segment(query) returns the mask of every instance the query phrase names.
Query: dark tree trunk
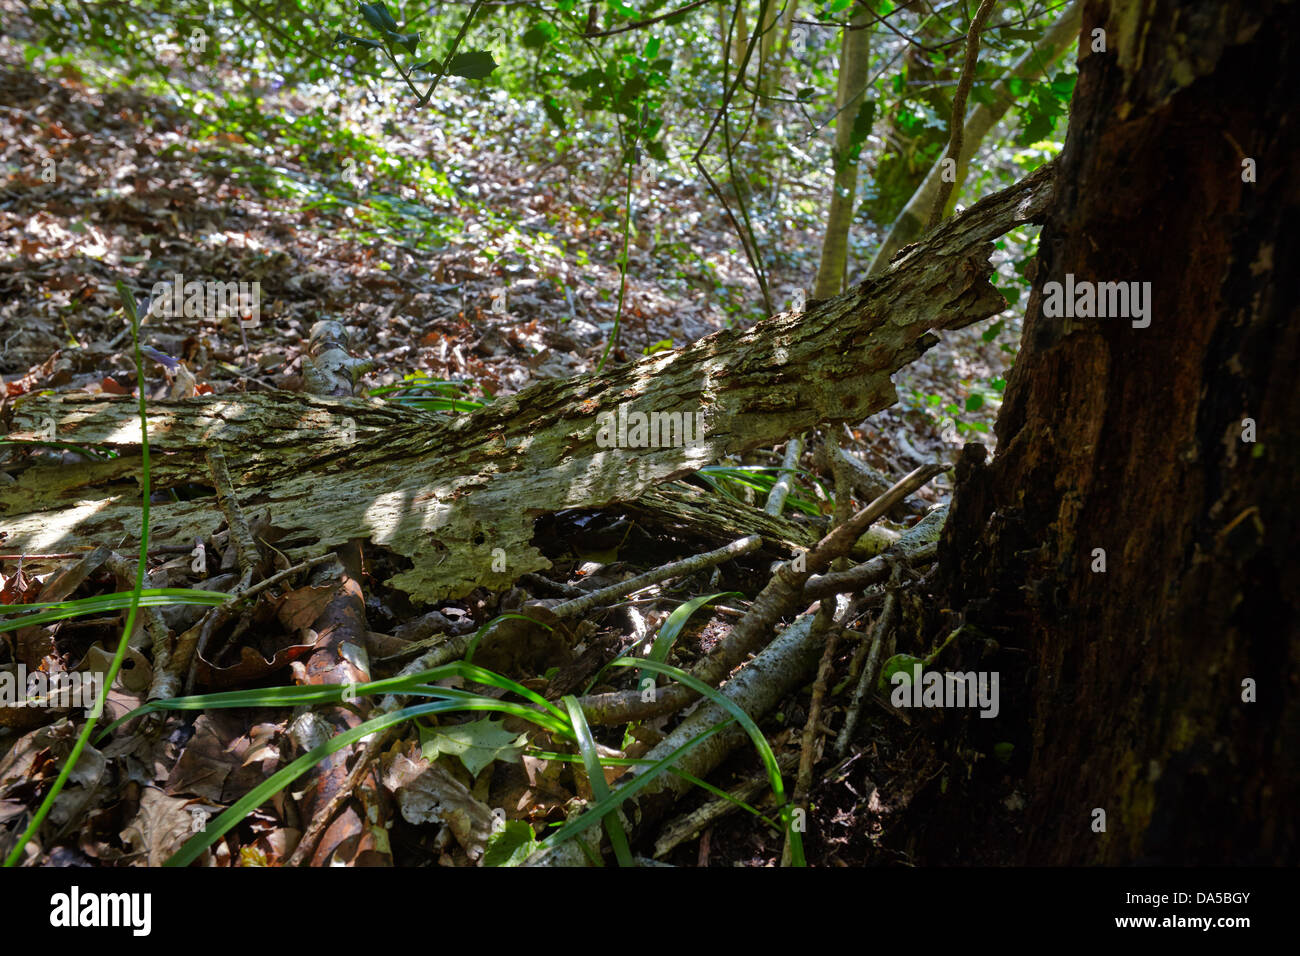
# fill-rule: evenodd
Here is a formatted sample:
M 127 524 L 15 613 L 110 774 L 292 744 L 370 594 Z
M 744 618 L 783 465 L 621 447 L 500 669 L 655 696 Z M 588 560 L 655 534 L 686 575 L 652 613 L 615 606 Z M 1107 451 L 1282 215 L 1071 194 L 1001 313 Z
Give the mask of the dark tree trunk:
M 1296 314 L 1299 129 L 1290 111 L 1299 81 L 1300 4 L 1206 0 L 1094 0 L 1085 9 L 1078 85 L 1017 361 L 997 425 L 998 455 L 986 466 L 967 448 L 943 549 L 949 605 L 1000 645 L 1003 662 L 1001 738 L 1017 743 L 1023 814 L 964 814 L 971 841 L 1012 839 L 1016 863 L 1285 863 L 1297 861 L 1297 708 L 1300 508 L 1295 498 L 1300 462 L 1300 329 Z M 1078 280 L 1151 282 L 1152 322 L 1143 329 L 1122 318 L 1064 319 L 1043 316 L 1043 285 L 1071 274 Z M 927 857 L 944 858 L 938 842 L 951 824 L 925 838 Z M 1093 29 L 1105 29 L 1107 52 L 1091 52 Z M 1243 182 L 1244 158 L 1256 160 L 1258 182 Z M 1106 810 L 1106 832 L 1093 832 L 1094 807 Z M 1244 419 L 1256 422 L 1258 442 L 1242 441 Z M 1257 701 L 1242 701 L 1246 679 L 1255 681 Z M 1106 573 L 1092 570 L 1097 548 L 1105 550 Z

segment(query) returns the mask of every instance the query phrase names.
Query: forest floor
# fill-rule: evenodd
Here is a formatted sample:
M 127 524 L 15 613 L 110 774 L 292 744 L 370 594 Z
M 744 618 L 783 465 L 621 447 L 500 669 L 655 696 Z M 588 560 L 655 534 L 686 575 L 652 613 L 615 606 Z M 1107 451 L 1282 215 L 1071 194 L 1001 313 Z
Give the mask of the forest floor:
M 535 115 L 501 98 L 453 93 L 437 117 L 386 112 L 361 93 L 340 107 L 331 124 L 354 131 L 354 150 L 341 150 L 336 136 L 301 134 L 322 116 L 307 93 L 266 91 L 256 135 L 244 135 L 241 117 L 214 101 L 201 119 L 156 90 L 106 86 L 66 64 L 53 76 L 32 71 L 10 39 L 0 41 L 0 322 L 0 391 L 10 399 L 40 391 L 128 394 L 136 387 L 131 341 L 113 286 L 123 277 L 141 293 L 174 277 L 261 282 L 261 322 L 251 329 L 199 319 L 151 319 L 145 326 L 147 393 L 150 399 L 273 388 L 300 389 L 307 334 L 316 320 L 337 317 L 351 331 L 351 353 L 377 364 L 360 385 L 372 389 L 419 380 L 455 382 L 438 393 L 478 402 L 513 393 L 543 377 L 565 377 L 595 368 L 612 330 L 618 301 L 623 171 L 611 168 L 596 134 L 559 153 Z M 618 362 L 762 317 L 758 288 L 712 196 L 666 174 L 638 186 Z M 887 476 L 898 477 L 925 461 L 950 461 L 966 439 L 992 443 L 991 427 L 1010 356 L 988 330 L 993 321 L 953 333 L 896 378 L 901 403 L 853 429 L 853 451 Z M 907 858 L 872 848 L 891 807 L 911 797 L 867 782 L 853 800 L 830 796 L 845 837 L 820 841 L 814 863 Z M 780 840 L 747 818 L 732 817 L 697 845 L 673 853 L 677 863 L 768 865 L 780 856 Z M 819 224 L 809 220 L 772 233 L 772 297 L 784 308 L 815 271 Z M 249 744 L 251 731 L 223 719 L 214 725 L 219 747 L 173 766 L 168 791 L 196 793 L 204 761 Z M 874 745 L 872 774 L 930 780 L 941 770 L 930 751 L 894 752 Z M 87 826 L 72 857 L 107 862 L 133 855 L 101 820 Z M 797 748 L 807 696 L 782 709 L 778 743 Z M 0 782 L 0 822 L 24 812 L 33 793 Z M 725 619 L 700 615 L 688 633 L 691 647 L 704 648 Z M 5 603 L 23 600 L 20 564 L 0 563 Z M 468 600 L 439 609 L 477 622 L 491 605 Z M 31 748 L 0 737 L 0 769 Z M 942 475 L 920 495 L 933 503 L 949 495 Z M 646 610 L 652 631 L 673 606 L 663 602 Z M 1008 310 L 1002 341 L 1018 339 L 1018 318 Z M 261 852 L 273 862 L 275 841 L 263 841 Z M 229 790 L 205 794 L 228 803 Z

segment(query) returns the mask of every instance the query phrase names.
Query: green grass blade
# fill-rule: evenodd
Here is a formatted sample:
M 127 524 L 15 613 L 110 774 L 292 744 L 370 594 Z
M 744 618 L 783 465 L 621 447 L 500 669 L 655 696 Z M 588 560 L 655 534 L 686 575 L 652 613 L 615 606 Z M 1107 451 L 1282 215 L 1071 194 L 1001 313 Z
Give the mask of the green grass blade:
M 679 768 L 669 766 L 668 772 L 728 802 L 752 815 L 774 830 L 782 830 L 781 824 L 772 820 L 756 808 L 730 794 L 718 787 Z M 529 750 L 529 756 L 542 760 L 554 760 L 562 762 L 576 762 L 580 760 L 580 756 L 537 750 Z M 621 758 L 601 757 L 602 765 L 639 766 L 655 763 L 647 758 Z
M 568 711 L 594 798 L 599 801 L 610 796 L 610 791 L 604 775 L 597 747 L 580 705 L 574 696 L 566 695 L 563 699 Z M 616 808 L 604 816 L 603 820 L 617 859 L 621 867 L 636 867 L 628 845 L 626 833 Z
M 691 689 L 708 698 L 733 716 L 745 730 L 759 754 L 772 785 L 779 811 L 790 839 L 794 866 L 805 866 L 800 832 L 794 828 L 791 809 L 786 800 L 781 773 L 774 754 L 760 729 L 740 706 L 715 689 L 682 670 L 663 663 L 627 658 L 619 658 L 612 662 L 615 666 L 640 667 L 670 676 Z
M 651 765 L 644 774 L 638 776 L 603 799 L 595 802 L 580 816 L 567 822 L 539 845 L 539 849 L 550 849 L 575 836 L 591 826 L 598 824 L 604 816 L 645 788 L 693 748 L 731 724 L 734 720 L 728 719 L 706 730 Z
M 128 721 L 154 712 L 236 708 L 287 707 L 342 703 L 355 698 L 388 694 L 428 696 L 437 695 L 449 700 L 484 700 L 499 706 L 514 708 L 511 712 L 568 739 L 575 739 L 567 717 L 557 706 L 512 680 L 482 668 L 459 661 L 447 665 L 410 675 L 362 684 L 344 685 L 289 686 L 232 691 L 151 701 L 134 709 L 108 726 L 100 735 L 100 740 Z M 540 706 L 541 710 L 500 701 L 457 688 L 432 687 L 430 681 L 458 677 L 513 692 Z
M 734 596 L 744 597 L 742 592 L 732 591 L 697 597 L 683 603 L 673 611 L 661 626 L 646 660 L 665 662 L 673 646 L 692 615 L 703 606 L 719 598 Z M 640 688 L 645 677 L 643 669 L 638 671 L 635 678 L 635 687 Z
M 17 864 L 27 843 L 37 832 L 52 808 L 92 734 L 110 689 L 124 661 L 129 636 L 133 633 L 147 565 L 150 509 L 150 464 L 146 402 L 146 386 L 139 340 L 139 320 L 133 295 L 122 282 L 118 280 L 117 289 L 130 322 L 137 375 L 138 411 L 141 426 L 142 502 L 140 542 L 135 581 L 123 633 L 104 679 L 99 688 L 99 695 L 94 712 L 87 719 L 57 778 L 26 829 L 20 836 L 4 862 L 6 868 Z
M 460 709 L 461 703 L 454 701 L 439 701 L 431 703 L 415 705 L 370 720 L 337 735 L 303 755 L 255 787 L 207 825 L 203 831 L 194 835 L 163 864 L 168 867 L 183 867 L 193 863 L 205 849 L 238 824 L 252 811 L 326 757 L 368 735 L 417 716 Z
M 230 601 L 230 595 L 206 590 L 177 588 L 142 589 L 138 596 L 133 592 L 120 592 L 66 601 L 3 606 L 0 610 L 0 628 L 1 633 L 58 620 L 121 611 L 135 606 L 154 607 L 173 605 L 216 606 Z

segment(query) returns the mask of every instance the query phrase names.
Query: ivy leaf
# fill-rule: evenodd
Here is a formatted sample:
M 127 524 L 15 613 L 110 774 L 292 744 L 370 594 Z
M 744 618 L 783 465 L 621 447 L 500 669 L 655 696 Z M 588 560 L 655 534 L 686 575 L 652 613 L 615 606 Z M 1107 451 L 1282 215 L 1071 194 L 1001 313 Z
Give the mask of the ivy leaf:
M 522 41 L 525 47 L 529 49 L 539 49 L 554 40 L 558 34 L 558 29 L 549 22 L 541 21 L 533 26 L 523 34 Z
M 370 25 L 380 32 L 397 31 L 397 24 L 393 19 L 382 2 L 360 4 L 360 9 L 363 16 Z
M 456 755 L 460 759 L 472 776 L 477 776 L 480 771 L 495 760 L 511 760 L 521 751 L 526 741 L 526 734 L 519 734 L 506 730 L 500 721 L 493 721 L 490 717 L 454 726 L 428 729 L 420 728 L 422 755 L 431 762 L 444 754 Z
M 378 41 L 340 32 L 337 33 L 334 41 L 336 45 L 346 44 L 350 44 L 370 49 L 380 48 L 382 45 Z
M 417 32 L 406 34 L 390 34 L 390 40 L 404 47 L 410 53 L 414 54 L 420 40 L 420 34 Z
M 898 673 L 903 673 L 906 678 L 906 683 L 911 684 L 914 673 L 914 667 L 919 666 L 923 669 L 925 663 L 923 659 L 907 654 L 896 654 L 887 660 L 882 668 L 878 686 L 880 693 L 889 694 L 894 685 L 893 676 Z
M 975 393 L 968 396 L 965 401 L 965 407 L 966 411 L 971 412 L 979 410 L 984 405 L 984 396 L 978 393 Z
M 567 129 L 564 115 L 557 98 L 553 96 L 546 96 L 542 101 L 542 106 L 548 117 L 554 124 L 562 130 Z
M 540 846 L 531 825 L 522 820 L 508 821 L 498 830 L 488 837 L 482 863 L 486 867 L 505 867 L 518 866 Z
M 463 53 L 458 53 L 448 62 L 447 73 L 469 79 L 482 79 L 490 75 L 498 65 L 490 51 L 470 51 Z

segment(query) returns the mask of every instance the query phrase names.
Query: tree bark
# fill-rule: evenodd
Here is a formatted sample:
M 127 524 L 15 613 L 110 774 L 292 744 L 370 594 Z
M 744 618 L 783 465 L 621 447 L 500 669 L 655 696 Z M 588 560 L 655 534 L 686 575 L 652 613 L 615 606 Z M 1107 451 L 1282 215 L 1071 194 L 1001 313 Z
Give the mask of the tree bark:
M 968 447 L 940 556 L 949 604 L 1002 647 L 1003 716 L 987 734 L 1028 752 L 1020 784 L 986 779 L 987 789 L 948 801 L 949 812 L 921 835 L 927 851 L 947 859 L 953 833 L 977 846 L 1019 832 L 1012 859 L 1029 864 L 1204 864 L 1297 862 L 1298 782 L 1300 568 L 1295 549 L 1300 531 L 1294 476 L 1300 472 L 1300 325 L 1297 321 L 1296 239 L 1298 126 L 1290 115 L 1299 70 L 1300 4 L 1207 0 L 1093 0 L 1084 11 L 1079 80 L 1054 203 L 1044 228 L 1022 344 L 997 424 L 998 457 L 988 466 Z M 1151 282 L 1153 305 L 1149 328 L 1121 318 L 1065 319 L 1045 316 L 1043 283 L 1075 280 Z M 1001 804 L 1013 787 L 1029 799 L 1023 817 L 1011 818 Z M 1247 157 L 1258 163 L 1258 182 L 1242 181 Z M 1106 52 L 1092 51 L 1094 28 L 1105 29 Z M 1245 419 L 1256 422 L 1258 441 L 1243 441 Z

